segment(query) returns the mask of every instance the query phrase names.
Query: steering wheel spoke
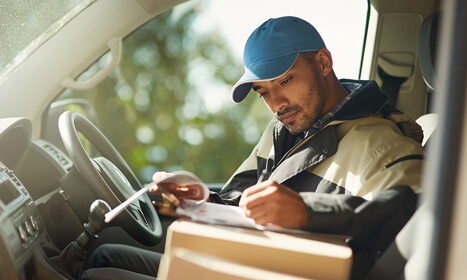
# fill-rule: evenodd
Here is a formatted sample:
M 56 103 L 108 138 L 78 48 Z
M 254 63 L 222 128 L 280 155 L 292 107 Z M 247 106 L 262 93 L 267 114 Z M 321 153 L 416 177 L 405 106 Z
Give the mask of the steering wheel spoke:
M 136 220 L 137 220 L 142 224 L 147 227 L 150 227 L 150 225 L 145 216 L 141 208 L 134 204 L 132 204 L 129 206 L 131 210 L 130 212 Z

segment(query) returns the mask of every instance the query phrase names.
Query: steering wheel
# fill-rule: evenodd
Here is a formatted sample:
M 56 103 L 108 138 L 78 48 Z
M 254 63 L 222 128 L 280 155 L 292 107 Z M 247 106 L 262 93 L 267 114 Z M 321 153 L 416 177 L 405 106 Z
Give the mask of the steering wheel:
M 116 149 L 98 128 L 81 114 L 67 110 L 59 117 L 59 130 L 64 146 L 73 162 L 73 170 L 66 175 L 72 178 L 67 181 L 73 183 L 73 192 L 80 196 L 79 203 L 70 195 L 70 201 L 76 208 L 83 207 L 83 200 L 91 203 L 96 199 L 104 199 L 113 209 L 142 187 L 138 180 L 126 162 Z M 142 244 L 152 246 L 160 242 L 162 235 L 162 229 L 159 217 L 147 194 L 143 194 L 114 219 L 110 224 L 122 227 L 129 235 Z M 79 138 L 79 131 L 102 156 L 93 158 L 88 155 Z M 83 186 L 77 186 L 75 182 L 84 182 Z

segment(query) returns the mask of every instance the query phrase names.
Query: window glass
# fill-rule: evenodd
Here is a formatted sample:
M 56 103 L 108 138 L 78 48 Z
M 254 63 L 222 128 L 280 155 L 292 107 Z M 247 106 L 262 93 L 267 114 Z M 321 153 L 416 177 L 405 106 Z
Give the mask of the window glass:
M 142 182 L 149 182 L 153 173 L 158 170 L 171 171 L 183 169 L 196 173 L 202 180 L 212 183 L 224 183 L 251 151 L 268 123 L 273 117 L 261 100 L 251 93 L 241 104 L 234 104 L 229 96 L 231 87 L 243 73 L 242 51 L 247 37 L 256 27 L 269 18 L 287 15 L 299 16 L 312 23 L 322 35 L 333 56 L 335 72 L 339 78 L 358 78 L 368 5 L 366 0 L 303 1 L 237 0 L 233 1 L 192 1 L 181 5 L 156 17 L 123 40 L 122 58 L 119 67 L 105 80 L 92 89 L 85 91 L 66 90 L 58 99 L 85 98 L 94 104 L 100 127 L 129 163 Z M 107 53 L 78 78 L 86 80 L 109 62 L 111 56 Z
M 322 36 L 327 48 L 331 51 L 334 62 L 334 69 L 338 78 L 358 78 L 360 67 L 360 62 L 364 39 L 365 25 L 367 21 L 367 14 L 369 7 L 367 0 L 332 0 L 328 1 L 308 0 L 257 0 L 253 1 L 245 0 L 237 0 L 235 1 L 209 1 L 209 4 L 202 7 L 194 24 L 198 32 L 204 32 L 215 30 L 221 33 L 237 58 L 241 59 L 244 45 L 248 37 L 254 29 L 269 18 L 291 15 L 300 17 L 313 24 Z
M 10 0 L 0 0 L 0 81 L 15 67 L 20 63 L 41 44 L 70 20 L 74 16 L 82 10 L 94 0 L 30 0 L 26 1 Z

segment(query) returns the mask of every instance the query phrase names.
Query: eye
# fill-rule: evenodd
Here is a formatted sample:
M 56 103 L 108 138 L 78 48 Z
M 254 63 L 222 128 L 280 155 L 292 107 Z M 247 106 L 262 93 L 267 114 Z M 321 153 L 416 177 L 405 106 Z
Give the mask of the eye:
M 259 98 L 261 98 L 267 94 L 268 94 L 268 92 L 270 91 L 266 90 L 260 93 L 259 94 Z
M 281 84 L 281 85 L 285 85 L 289 83 L 290 83 L 290 82 L 292 79 L 292 77 L 288 77 L 288 78 L 282 81 Z

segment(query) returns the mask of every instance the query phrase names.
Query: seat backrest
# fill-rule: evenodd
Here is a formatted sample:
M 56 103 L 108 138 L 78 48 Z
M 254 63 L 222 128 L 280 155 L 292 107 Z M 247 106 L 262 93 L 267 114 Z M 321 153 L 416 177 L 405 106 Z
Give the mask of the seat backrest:
M 435 86 L 436 82 L 435 64 L 436 60 L 436 50 L 438 34 L 438 27 L 442 11 L 439 11 L 425 18 L 420 27 L 418 42 L 418 59 L 420 68 L 425 82 L 428 87 L 433 90 Z M 438 115 L 434 113 L 429 113 L 419 117 L 416 121 L 422 128 L 424 133 L 424 137 L 422 145 L 425 146 L 438 124 Z
M 436 76 L 435 69 L 437 40 L 438 36 L 438 28 L 439 22 L 442 12 L 438 11 L 424 19 L 421 25 L 419 30 L 418 47 L 418 59 L 421 72 L 427 86 L 433 89 L 436 83 Z

